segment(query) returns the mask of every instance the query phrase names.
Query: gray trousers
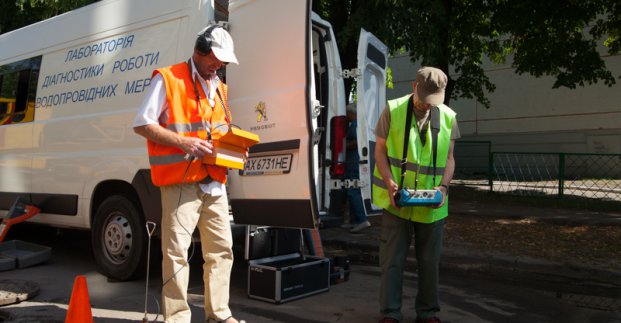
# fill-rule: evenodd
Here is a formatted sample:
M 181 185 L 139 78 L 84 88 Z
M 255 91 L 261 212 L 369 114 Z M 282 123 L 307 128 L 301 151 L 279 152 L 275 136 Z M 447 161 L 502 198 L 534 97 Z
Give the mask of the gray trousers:
M 382 217 L 382 229 L 380 243 L 380 253 L 381 281 L 379 302 L 381 315 L 399 320 L 403 319 L 401 309 L 402 305 L 403 275 L 406 261 L 413 235 L 416 256 L 418 275 L 418 290 L 415 305 L 417 317 L 422 318 L 432 317 L 440 311 L 439 300 L 439 265 L 442 247 L 445 219 L 440 220 L 433 223 L 419 223 L 405 220 L 384 211 Z

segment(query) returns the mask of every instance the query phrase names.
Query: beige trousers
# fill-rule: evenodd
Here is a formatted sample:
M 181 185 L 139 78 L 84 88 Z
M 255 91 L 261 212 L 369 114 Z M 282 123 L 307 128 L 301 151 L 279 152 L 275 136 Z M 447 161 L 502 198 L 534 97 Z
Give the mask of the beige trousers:
M 195 228 L 199 229 L 203 259 L 204 303 L 205 319 L 224 320 L 232 315 L 228 306 L 229 300 L 229 286 L 231 270 L 233 262 L 232 241 L 227 195 L 213 196 L 204 193 L 196 183 L 165 186 L 161 187 L 162 207 L 163 211 L 161 228 L 163 260 L 162 265 L 163 287 L 162 293 L 163 303 L 163 313 L 165 322 L 191 322 L 191 313 L 187 298 L 187 293 L 189 278 L 188 250 L 192 243 L 192 234 Z

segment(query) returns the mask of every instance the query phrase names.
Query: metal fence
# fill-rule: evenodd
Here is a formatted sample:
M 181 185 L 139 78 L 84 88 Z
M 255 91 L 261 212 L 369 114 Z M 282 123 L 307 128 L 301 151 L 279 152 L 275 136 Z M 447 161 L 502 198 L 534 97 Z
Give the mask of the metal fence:
M 481 180 L 486 181 L 490 178 L 491 152 L 491 141 L 463 141 L 461 140 L 456 142 L 454 150 L 454 157 L 456 161 L 456 168 L 454 178 L 462 180 Z
M 621 202 L 621 154 L 597 154 L 555 153 L 491 152 L 491 142 L 458 141 L 455 148 L 456 169 L 454 179 L 456 183 L 468 186 L 475 186 L 483 189 L 515 195 L 542 196 L 556 196 L 560 198 L 582 198 L 600 201 L 610 201 Z

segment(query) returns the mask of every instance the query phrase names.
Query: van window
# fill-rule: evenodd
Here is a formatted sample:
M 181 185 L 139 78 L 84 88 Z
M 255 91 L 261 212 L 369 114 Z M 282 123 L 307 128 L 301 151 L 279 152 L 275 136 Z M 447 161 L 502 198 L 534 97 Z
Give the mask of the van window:
M 33 121 L 37 85 L 41 60 L 41 56 L 36 57 L 5 65 L 0 66 L 0 125 L 3 125 Z

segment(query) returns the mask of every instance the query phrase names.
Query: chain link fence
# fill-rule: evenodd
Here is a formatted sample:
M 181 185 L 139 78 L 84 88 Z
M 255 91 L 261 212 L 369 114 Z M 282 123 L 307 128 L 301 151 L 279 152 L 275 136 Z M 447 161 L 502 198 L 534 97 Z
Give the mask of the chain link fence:
M 509 198 L 510 201 L 530 202 L 546 204 L 559 202 L 564 206 L 576 206 L 589 209 L 618 210 L 621 202 L 621 154 L 538 153 L 514 152 L 492 152 L 491 141 L 456 141 L 454 153 L 456 166 L 453 183 L 480 191 L 490 191 L 511 196 L 524 196 L 528 198 Z M 621 310 L 621 300 L 617 297 L 607 297 L 594 293 L 576 293 L 565 291 L 545 291 L 545 293 L 581 307 L 590 308 L 595 310 L 616 312 Z
M 604 201 L 621 202 L 621 154 L 544 153 L 506 152 L 491 152 L 491 142 L 457 141 L 455 149 L 456 169 L 454 179 L 455 183 L 513 195 L 538 196 L 555 196 L 562 199 L 577 198 L 593 201 Z

